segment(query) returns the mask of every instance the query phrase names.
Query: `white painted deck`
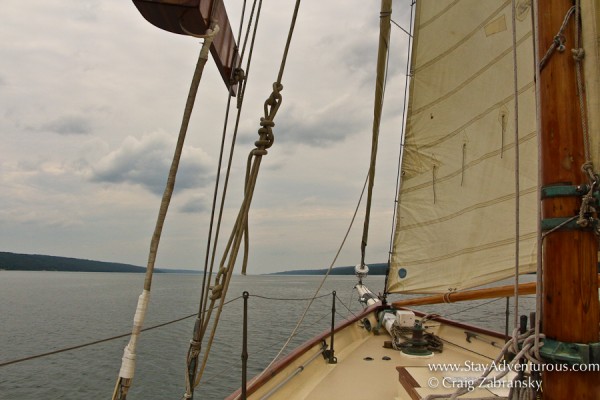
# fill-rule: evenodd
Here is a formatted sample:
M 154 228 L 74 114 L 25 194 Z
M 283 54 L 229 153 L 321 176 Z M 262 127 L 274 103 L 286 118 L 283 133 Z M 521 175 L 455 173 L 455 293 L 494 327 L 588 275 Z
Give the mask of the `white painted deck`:
M 335 355 L 338 360 L 337 364 L 329 364 L 320 355 L 298 372 L 298 368 L 306 363 L 320 349 L 317 344 L 249 396 L 252 400 L 265 398 L 293 400 L 308 399 L 315 400 L 348 399 L 365 400 L 381 398 L 386 399 L 421 399 L 430 394 L 452 393 L 466 380 L 475 379 L 482 374 L 478 367 L 488 365 L 499 353 L 502 343 L 497 337 L 480 335 L 481 340 L 466 341 L 465 328 L 453 326 L 430 320 L 426 325 L 428 332 L 433 332 L 444 340 L 444 352 L 428 357 L 412 357 L 395 350 L 384 348 L 384 342 L 392 339 L 382 330 L 382 334 L 375 335 L 366 331 L 359 322 L 355 322 L 336 334 L 335 339 Z M 483 397 L 506 396 L 509 390 L 505 381 L 502 388 L 478 388 L 463 397 Z M 432 364 L 454 365 L 467 367 L 460 371 L 431 371 Z M 295 371 L 297 374 L 281 387 L 273 391 L 276 386 Z M 373 313 L 369 318 L 375 327 L 375 318 Z M 496 347 L 488 342 L 497 342 Z

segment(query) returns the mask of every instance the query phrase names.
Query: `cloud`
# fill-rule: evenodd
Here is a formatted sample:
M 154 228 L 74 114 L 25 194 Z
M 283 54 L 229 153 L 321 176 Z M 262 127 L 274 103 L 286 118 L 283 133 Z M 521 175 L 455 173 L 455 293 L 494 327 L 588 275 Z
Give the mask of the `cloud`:
M 183 213 L 203 213 L 209 211 L 209 208 L 206 197 L 201 195 L 194 195 L 189 199 L 181 206 L 180 206 L 178 210 Z
M 88 22 L 96 22 L 98 19 L 98 10 L 100 6 L 101 8 L 101 3 L 93 2 L 88 2 L 80 1 L 73 4 L 74 8 L 73 12 L 76 18 L 83 21 Z
M 119 148 L 104 156 L 96 165 L 92 166 L 92 171 L 89 179 L 93 182 L 124 183 L 136 185 L 140 185 L 151 192 L 158 195 L 163 193 L 175 145 L 172 138 L 162 132 L 149 135 L 145 135 L 140 139 L 133 137 L 127 137 Z M 176 189 L 184 189 L 206 186 L 212 179 L 208 155 L 198 148 L 188 147 L 183 153 L 176 182 Z
M 282 142 L 292 141 L 304 144 L 313 147 L 327 147 L 344 140 L 348 137 L 356 134 L 368 127 L 370 122 L 367 118 L 369 114 L 369 110 L 364 110 L 351 104 L 344 104 L 336 103 L 307 115 L 296 110 L 290 111 L 290 118 L 286 120 L 281 133 L 278 137 Z M 348 106 L 355 108 L 352 113 L 348 111 Z
M 79 116 L 63 116 L 41 126 L 40 130 L 48 131 L 62 135 L 86 135 L 92 133 L 92 125 L 89 119 Z
M 346 90 L 329 99 L 320 99 L 321 104 L 311 101 L 291 101 L 283 106 L 278 113 L 273 130 L 276 145 L 280 143 L 299 144 L 310 147 L 329 147 L 337 143 L 345 141 L 347 138 L 371 129 L 373 109 L 373 98 L 367 98 L 357 102 L 353 95 L 355 86 L 347 85 Z M 257 131 L 250 129 L 240 133 L 238 141 L 246 147 L 253 146 L 258 137 Z

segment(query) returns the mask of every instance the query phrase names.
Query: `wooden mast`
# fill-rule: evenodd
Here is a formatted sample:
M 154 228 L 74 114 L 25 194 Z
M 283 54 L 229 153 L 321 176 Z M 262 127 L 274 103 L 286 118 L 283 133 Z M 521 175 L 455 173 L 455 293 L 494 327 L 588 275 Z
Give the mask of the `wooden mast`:
M 598 283 L 596 278 L 598 239 L 591 231 L 575 230 L 559 230 L 547 236 L 544 242 L 543 260 L 544 276 L 542 330 L 548 338 L 565 342 L 588 343 L 599 341 Z M 566 40 L 566 51 L 554 53 L 543 68 L 540 78 L 541 116 L 541 187 L 552 185 L 576 185 L 589 182 L 580 167 L 585 163 L 583 138 L 576 81 L 575 62 L 571 53 L 574 43 L 576 24 L 572 16 L 564 33 Z M 543 377 L 543 399 L 600 399 L 600 382 L 598 372 L 544 372 Z M 570 0 L 539 0 L 539 53 L 541 59 L 553 42 L 567 12 L 574 3 Z M 542 200 L 542 219 L 571 217 L 579 212 L 580 199 L 575 197 L 557 197 Z

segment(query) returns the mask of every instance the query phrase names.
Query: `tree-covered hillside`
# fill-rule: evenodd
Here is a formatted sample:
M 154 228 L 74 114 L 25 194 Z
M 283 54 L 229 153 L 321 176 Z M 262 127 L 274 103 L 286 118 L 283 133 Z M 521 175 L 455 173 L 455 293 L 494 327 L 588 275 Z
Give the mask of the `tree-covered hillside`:
M 327 269 L 318 269 L 316 270 L 304 269 L 302 270 L 295 270 L 273 273 L 276 275 L 324 275 L 327 271 Z M 373 264 L 369 264 L 369 275 L 385 275 L 387 270 L 387 263 L 377 263 Z M 355 266 L 345 266 L 343 267 L 336 267 L 332 269 L 330 275 L 355 275 Z
M 0 270 L 48 271 L 67 271 L 90 272 L 145 272 L 147 268 L 121 263 L 105 262 L 81 259 L 54 256 L 22 254 L 6 252 L 0 252 Z

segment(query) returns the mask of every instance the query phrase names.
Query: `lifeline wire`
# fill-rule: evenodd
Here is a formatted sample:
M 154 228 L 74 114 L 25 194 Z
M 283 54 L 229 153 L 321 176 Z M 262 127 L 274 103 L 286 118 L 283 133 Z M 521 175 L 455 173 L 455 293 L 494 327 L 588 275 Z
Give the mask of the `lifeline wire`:
M 0 363 L 0 367 L 2 367 L 27 361 L 35 359 L 62 353 L 79 349 L 111 341 L 125 337 L 131 336 L 131 332 L 121 334 L 98 340 L 56 350 L 31 356 L 29 356 Z M 148 331 L 167 326 L 196 316 L 198 314 L 194 313 L 186 316 L 141 329 L 142 332 Z M 239 296 L 227 302 L 229 304 L 243 298 Z

